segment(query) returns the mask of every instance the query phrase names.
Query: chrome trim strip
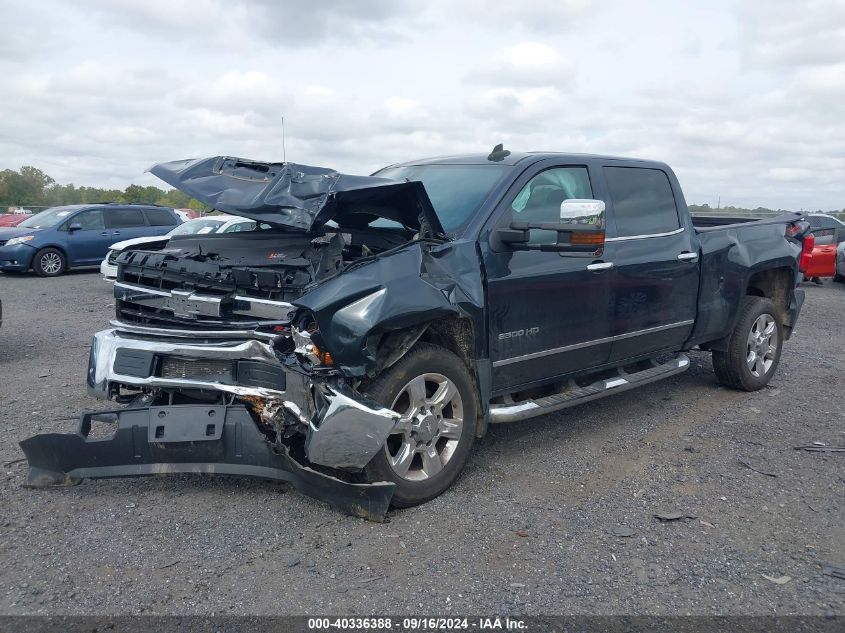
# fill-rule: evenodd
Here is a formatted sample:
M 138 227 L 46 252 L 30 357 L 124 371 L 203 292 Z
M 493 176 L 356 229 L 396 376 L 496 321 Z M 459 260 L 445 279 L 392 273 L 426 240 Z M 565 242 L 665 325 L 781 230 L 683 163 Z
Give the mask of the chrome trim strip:
M 287 302 L 274 301 L 270 300 L 250 297 L 248 296 L 237 295 L 232 298 L 236 300 L 254 303 L 258 303 L 271 305 L 288 308 L 292 308 L 294 306 Z
M 678 234 L 686 230 L 682 227 L 680 228 L 669 232 L 650 234 L 645 234 L 641 235 L 606 238 L 604 242 L 616 242 L 664 237 Z
M 275 301 L 264 299 L 256 298 L 240 295 L 233 296 L 234 301 L 232 309 L 233 314 L 252 316 L 258 318 L 277 320 L 283 320 L 289 318 L 294 309 L 293 305 L 287 302 Z M 238 302 L 247 304 L 249 307 L 245 309 L 238 308 Z
M 685 321 L 664 325 L 605 338 L 592 340 L 570 345 L 499 360 L 493 362 L 493 367 L 497 367 L 532 359 L 556 354 L 615 341 L 622 340 L 638 336 L 686 326 L 694 324 L 694 320 L 685 320 Z
M 170 292 L 139 286 L 128 284 L 121 282 L 115 282 L 115 288 L 122 288 L 127 290 L 165 297 L 169 297 L 171 296 Z
M 226 339 L 230 340 L 241 339 L 259 339 L 272 340 L 280 335 L 276 333 L 262 332 L 251 330 L 203 330 L 199 329 L 191 330 L 174 329 L 162 327 L 148 327 L 125 322 L 115 319 L 110 321 L 110 326 L 121 332 L 160 338 L 186 338 L 198 340 L 211 339 Z

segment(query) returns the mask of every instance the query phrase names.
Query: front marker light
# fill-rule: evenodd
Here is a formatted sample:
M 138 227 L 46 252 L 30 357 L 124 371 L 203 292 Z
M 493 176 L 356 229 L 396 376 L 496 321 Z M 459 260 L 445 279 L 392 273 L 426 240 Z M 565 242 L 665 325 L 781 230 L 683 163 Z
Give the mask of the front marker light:
M 29 235 L 27 236 L 16 237 L 9 239 L 6 243 L 6 245 L 9 246 L 24 243 L 34 239 L 35 235 Z

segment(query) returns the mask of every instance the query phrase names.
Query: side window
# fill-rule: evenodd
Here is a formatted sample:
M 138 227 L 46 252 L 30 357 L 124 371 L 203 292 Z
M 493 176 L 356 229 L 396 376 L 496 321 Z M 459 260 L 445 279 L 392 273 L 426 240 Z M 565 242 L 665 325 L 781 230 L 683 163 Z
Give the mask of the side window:
M 238 232 L 247 232 L 252 231 L 255 227 L 256 223 L 251 221 L 249 222 L 242 222 L 236 223 L 224 229 L 223 233 Z
M 71 219 L 69 223 L 78 225 L 82 227 L 82 230 L 102 230 L 105 228 L 103 218 L 103 214 L 101 210 L 89 210 L 78 214 Z
M 128 228 L 145 226 L 144 218 L 140 209 L 124 208 L 118 208 L 114 209 L 109 209 L 106 215 L 106 223 L 109 228 Z
M 815 236 L 815 245 L 828 245 L 845 241 L 845 229 L 833 218 L 822 216 L 809 216 L 807 220 L 811 227 L 811 233 Z
M 166 209 L 145 209 L 143 212 L 150 226 L 175 226 L 177 222 L 174 216 Z
M 569 199 L 591 199 L 593 196 L 587 168 L 582 166 L 553 168 L 543 171 L 532 178 L 517 195 L 511 204 L 512 220 L 532 222 L 558 222 L 560 218 L 560 206 L 563 201 Z M 529 243 L 539 244 L 556 242 L 557 232 L 531 229 Z
M 655 234 L 668 232 L 681 228 L 675 201 L 667 175 L 659 169 L 620 167 L 603 167 L 613 208 L 618 237 Z

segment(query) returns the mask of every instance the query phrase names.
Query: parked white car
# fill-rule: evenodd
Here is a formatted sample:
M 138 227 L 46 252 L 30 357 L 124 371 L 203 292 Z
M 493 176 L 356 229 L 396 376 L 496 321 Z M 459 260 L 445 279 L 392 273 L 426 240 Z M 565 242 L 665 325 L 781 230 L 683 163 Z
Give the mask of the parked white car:
M 169 240 L 170 237 L 179 235 L 225 233 L 251 231 L 256 228 L 256 222 L 250 219 L 231 215 L 214 215 L 188 220 L 163 236 L 143 237 L 122 241 L 111 245 L 107 254 L 100 266 L 100 270 L 105 280 L 114 281 L 117 276 L 117 266 L 115 259 L 118 254 L 126 249 L 145 244 L 150 244 Z

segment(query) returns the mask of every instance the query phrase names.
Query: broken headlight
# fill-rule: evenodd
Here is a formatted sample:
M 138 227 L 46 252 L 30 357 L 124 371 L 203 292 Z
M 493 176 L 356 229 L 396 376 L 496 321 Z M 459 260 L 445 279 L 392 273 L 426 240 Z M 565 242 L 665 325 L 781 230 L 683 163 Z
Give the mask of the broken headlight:
M 311 365 L 331 367 L 333 363 L 332 355 L 325 348 L 319 333 L 319 327 L 312 312 L 304 312 L 296 318 L 291 328 L 291 333 L 294 347 L 293 352 L 308 361 Z

